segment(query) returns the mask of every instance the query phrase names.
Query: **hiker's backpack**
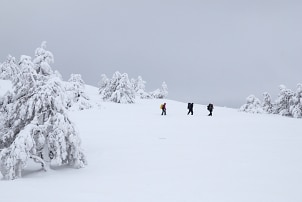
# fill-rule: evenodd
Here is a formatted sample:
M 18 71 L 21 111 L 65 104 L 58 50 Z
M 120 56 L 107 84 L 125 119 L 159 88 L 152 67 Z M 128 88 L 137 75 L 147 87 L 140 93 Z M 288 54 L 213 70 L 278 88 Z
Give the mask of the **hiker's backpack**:
M 161 104 L 160 107 L 160 109 L 163 109 L 163 104 Z

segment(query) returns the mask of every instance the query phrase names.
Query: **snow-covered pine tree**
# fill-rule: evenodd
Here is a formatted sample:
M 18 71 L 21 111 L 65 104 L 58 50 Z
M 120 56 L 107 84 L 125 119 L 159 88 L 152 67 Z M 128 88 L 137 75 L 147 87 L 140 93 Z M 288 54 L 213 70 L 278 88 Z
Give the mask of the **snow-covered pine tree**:
M 273 105 L 272 103 L 270 94 L 266 92 L 264 92 L 263 95 L 263 101 L 262 105 L 263 111 L 269 114 L 273 112 Z
M 295 118 L 302 118 L 302 84 L 298 83 L 300 84 L 297 84 L 297 89 L 294 95 L 291 100 L 291 104 L 292 104 L 290 107 L 290 114 Z
M 6 60 L 5 62 L 0 65 L 0 79 L 8 80 L 12 80 L 15 75 L 17 75 L 20 70 L 19 69 L 18 65 L 16 63 L 16 59 L 10 55 L 9 55 Z
M 168 88 L 166 83 L 164 82 L 163 81 L 162 86 L 160 89 L 156 89 L 156 90 L 150 93 L 153 98 L 159 99 L 163 99 L 167 97 L 168 93 Z
M 85 83 L 82 78 L 80 74 L 71 74 L 71 76 L 67 83 L 66 82 L 67 100 L 67 106 L 72 109 L 77 110 L 82 110 L 91 108 L 92 106 L 89 102 L 89 97 L 85 92 Z
M 246 100 L 247 102 L 247 103 L 240 107 L 239 111 L 241 111 L 251 113 L 263 113 L 263 111 L 260 100 L 256 97 L 253 95 L 249 95 L 251 96 L 248 96 Z
M 150 94 L 145 91 L 145 87 L 146 81 L 143 80 L 141 76 L 137 76 L 139 77 L 136 79 L 131 79 L 131 83 L 133 88 L 135 92 L 137 97 L 143 99 L 148 99 L 152 98 Z
M 99 91 L 101 98 L 105 101 L 109 101 L 119 103 L 134 103 L 135 101 L 135 92 L 130 81 L 129 82 L 128 74 L 125 73 L 121 74 L 120 72 L 116 71 L 113 75 L 111 80 L 109 80 L 103 73 L 101 76 L 101 80 L 99 83 L 99 87 L 100 85 Z
M 46 41 L 44 41 L 43 43 L 42 41 L 41 47 L 37 48 L 35 52 L 35 58 L 33 61 L 33 62 L 35 65 L 35 69 L 38 74 L 47 75 L 53 74 L 52 70 L 50 66 L 51 63 L 54 63 L 54 59 L 53 54 L 49 51 L 45 50 L 46 46 Z
M 112 93 L 109 99 L 109 101 L 126 104 L 129 103 L 134 103 L 135 101 L 135 93 L 129 80 L 127 72 L 122 74 L 117 71 L 118 72 L 115 72 L 109 85 L 111 93 Z
M 105 100 L 109 99 L 111 95 L 111 91 L 109 86 L 110 84 L 110 79 L 108 79 L 108 77 L 104 74 L 102 74 L 101 77 L 101 79 L 98 84 L 99 86 L 99 93 L 102 99 Z
M 4 106 L 7 111 L 2 120 L 2 124 L 0 130 L 0 170 L 5 179 L 13 179 L 21 177 L 21 172 L 27 164 L 30 158 L 42 164 L 45 169 L 51 163 L 55 163 L 58 165 L 66 164 L 78 168 L 83 167 L 86 163 L 86 159 L 81 148 L 81 142 L 78 134 L 69 118 L 65 108 L 64 96 L 65 92 L 60 79 L 53 74 L 48 74 L 52 71 L 49 64 L 49 60 L 44 60 L 43 62 L 34 64 L 29 56 L 21 56 L 20 65 L 20 71 L 14 80 L 13 84 L 14 92 L 10 101 Z M 40 68 L 34 68 L 40 65 L 36 65 L 41 63 Z
M 166 83 L 164 82 L 163 81 L 161 89 L 163 97 L 164 98 L 166 98 L 168 95 L 168 88 Z
M 292 99 L 294 95 L 293 91 L 289 89 L 286 88 L 286 86 L 282 85 L 281 84 L 279 88 L 280 90 L 277 100 L 275 102 L 273 113 L 278 114 L 284 116 L 291 116 L 290 110 L 292 103 Z

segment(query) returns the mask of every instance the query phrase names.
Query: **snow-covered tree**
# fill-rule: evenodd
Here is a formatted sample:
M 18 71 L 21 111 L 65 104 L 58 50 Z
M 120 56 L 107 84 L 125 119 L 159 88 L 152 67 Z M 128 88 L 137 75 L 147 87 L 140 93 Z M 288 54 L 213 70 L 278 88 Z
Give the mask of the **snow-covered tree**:
M 17 64 L 16 63 L 16 59 L 13 57 L 9 55 L 4 63 L 0 64 L 0 79 L 8 80 L 12 80 L 14 76 L 18 74 L 19 70 L 19 68 Z
M 283 116 L 291 116 L 290 110 L 292 99 L 294 95 L 293 91 L 289 89 L 287 89 L 284 85 L 280 85 L 280 92 L 276 101 L 275 102 L 273 113 L 282 115 Z
M 110 83 L 110 88 L 112 93 L 109 99 L 109 101 L 115 102 L 118 103 L 125 103 L 123 104 L 130 103 L 134 103 L 135 101 L 135 93 L 129 80 L 128 76 L 129 75 L 125 73 L 121 74 L 119 72 L 115 72 L 112 79 Z
M 89 99 L 90 100 L 88 96 L 85 92 L 85 83 L 82 78 L 80 74 L 71 74 L 71 76 L 67 83 L 66 84 L 67 102 L 67 106 L 70 108 L 77 110 L 82 110 L 91 108 L 93 106 L 89 103 Z
M 53 74 L 52 70 L 50 66 L 51 63 L 54 63 L 54 59 L 53 54 L 49 51 L 45 50 L 46 46 L 46 41 L 42 42 L 41 47 L 37 48 L 35 52 L 35 57 L 33 61 L 33 62 L 35 65 L 35 69 L 38 74 L 47 75 Z
M 67 164 L 78 168 L 82 167 L 87 163 L 81 147 L 81 142 L 78 133 L 70 120 L 66 111 L 64 98 L 65 92 L 62 82 L 56 75 L 50 74 L 52 71 L 49 63 L 47 63 L 52 61 L 47 59 L 35 60 L 34 64 L 29 56 L 21 56 L 20 63 L 20 71 L 13 82 L 14 93 L 7 96 L 1 100 L 8 100 L 5 105 L 1 105 L 1 111 L 4 107 L 7 113 L 3 114 L 1 118 L 2 122 L 0 129 L 0 170 L 5 179 L 13 179 L 21 177 L 21 172 L 27 164 L 30 158 L 42 164 L 45 169 L 52 163 L 59 165 Z M 44 52 L 40 49 L 35 52 Z
M 109 87 L 110 83 L 110 79 L 104 74 L 102 74 L 101 77 L 101 79 L 98 84 L 99 86 L 99 93 L 102 98 L 102 99 L 107 100 L 111 95 L 111 91 Z
M 113 74 L 113 75 L 112 79 L 108 81 L 106 76 L 102 75 L 101 81 L 99 83 L 100 85 L 99 92 L 101 96 L 104 101 L 109 101 L 119 103 L 134 103 L 135 101 L 135 93 L 133 89 L 130 80 L 129 82 L 128 74 L 124 73 L 122 74 L 118 71 Z
M 163 81 L 161 89 L 163 96 L 163 98 L 166 98 L 168 95 L 168 88 L 166 83 L 164 82 Z
M 143 80 L 141 76 L 137 76 L 139 77 L 136 79 L 131 79 L 131 83 L 133 88 L 135 92 L 137 97 L 143 99 L 148 99 L 152 98 L 150 94 L 145 91 L 145 87 L 146 81 Z
M 260 100 L 256 97 L 253 95 L 249 95 L 251 96 L 248 96 L 246 100 L 247 102 L 247 103 L 240 107 L 239 111 L 241 111 L 251 113 L 263 113 L 263 111 Z
M 264 99 L 262 104 L 262 108 L 264 112 L 269 113 L 278 114 L 284 116 L 288 116 L 296 118 L 302 118 L 302 84 L 298 84 L 297 86 L 297 90 L 295 92 L 285 87 L 287 86 L 281 85 L 279 87 L 280 91 L 278 96 L 274 103 L 271 102 L 271 97 L 267 92 L 263 93 Z M 242 111 L 250 111 L 249 109 L 255 104 L 253 104 L 249 108 L 249 105 L 251 105 L 253 99 L 254 98 L 250 97 L 247 99 L 250 100 L 247 104 L 243 105 L 240 109 Z
M 299 83 L 297 86 L 297 89 L 294 95 L 291 100 L 290 112 L 293 117 L 296 118 L 302 118 L 302 84 Z
M 161 88 L 154 91 L 150 93 L 152 97 L 156 98 L 157 99 L 163 99 L 167 97 L 168 93 L 168 88 L 166 83 L 164 82 L 163 81 L 162 86 Z
M 264 92 L 263 95 L 263 101 L 262 105 L 263 111 L 269 114 L 273 112 L 273 105 L 272 103 L 270 94 L 266 92 Z

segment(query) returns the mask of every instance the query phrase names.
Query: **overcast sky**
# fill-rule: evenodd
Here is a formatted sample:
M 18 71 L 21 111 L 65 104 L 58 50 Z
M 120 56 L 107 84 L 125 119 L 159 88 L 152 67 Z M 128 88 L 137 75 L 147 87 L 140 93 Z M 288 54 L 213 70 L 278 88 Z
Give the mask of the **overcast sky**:
M 4 62 L 9 53 L 19 59 L 21 55 L 34 56 L 34 51 L 43 41 L 47 41 L 47 48 L 55 55 L 55 62 L 51 68 L 59 71 L 66 81 L 72 73 L 80 73 L 87 84 L 97 86 L 101 74 L 106 74 L 110 79 L 115 71 L 128 74 L 131 79 L 140 76 L 147 82 L 146 87 L 148 92 L 160 87 L 163 81 L 167 83 L 169 90 L 168 98 L 180 101 L 206 104 L 211 101 L 215 105 L 239 108 L 244 103 L 247 96 L 253 93 L 262 100 L 262 93 L 268 91 L 274 99 L 279 91 L 279 85 L 283 84 L 292 90 L 296 90 L 296 85 L 302 81 L 302 0 L 296 0 L 116 0 L 1 0 L 0 7 L 0 61 Z

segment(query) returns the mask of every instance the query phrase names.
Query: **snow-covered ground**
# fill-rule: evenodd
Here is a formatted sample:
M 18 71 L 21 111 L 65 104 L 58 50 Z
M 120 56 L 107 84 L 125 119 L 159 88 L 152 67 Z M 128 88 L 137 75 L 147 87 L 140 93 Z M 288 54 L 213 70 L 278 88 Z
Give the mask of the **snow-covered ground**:
M 194 116 L 187 115 L 187 104 L 170 100 L 139 100 L 134 104 L 102 103 L 89 110 L 70 112 L 70 116 L 80 133 L 82 144 L 88 159 L 88 165 L 82 169 L 74 169 L 66 167 L 55 167 L 47 172 L 43 172 L 39 164 L 30 163 L 23 173 L 23 178 L 11 181 L 0 181 L 0 201 L 7 202 L 29 201 L 34 202 L 81 202 L 85 201 L 92 202 L 302 202 L 302 148 L 301 119 L 288 118 L 275 115 L 262 115 L 242 113 L 234 109 L 215 107 L 212 117 L 208 117 L 205 105 L 194 105 Z M 99 102 L 96 88 L 87 85 L 86 90 L 95 103 Z M 159 107 L 162 102 L 167 102 L 167 116 L 161 116 Z

